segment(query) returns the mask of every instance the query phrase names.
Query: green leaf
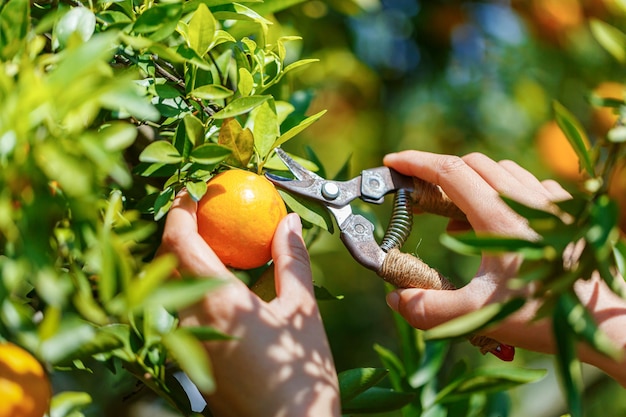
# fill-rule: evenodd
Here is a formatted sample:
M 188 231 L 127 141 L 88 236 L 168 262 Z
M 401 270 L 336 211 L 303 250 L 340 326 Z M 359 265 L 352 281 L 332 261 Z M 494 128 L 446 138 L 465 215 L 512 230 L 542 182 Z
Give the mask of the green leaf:
M 213 393 L 215 389 L 215 383 L 212 374 L 212 368 L 208 354 L 204 347 L 199 341 L 183 328 L 178 328 L 180 329 L 163 336 L 163 343 L 168 351 L 177 362 L 180 367 L 190 378 L 202 393 L 207 394 Z
M 388 374 L 392 387 L 396 390 L 401 390 L 410 388 L 406 382 L 406 372 L 405 365 L 395 353 L 388 349 L 378 344 L 374 344 L 374 349 L 383 365 L 388 370 Z M 413 348 L 401 342 L 403 350 Z
M 312 63 L 319 62 L 319 59 L 303 59 L 294 62 L 286 66 L 283 71 L 281 75 L 282 76 L 287 73 L 299 68 L 301 68 Z
M 65 362 L 77 352 L 85 345 L 92 342 L 97 332 L 92 325 L 74 316 L 69 316 L 63 318 L 59 328 L 53 336 L 44 340 L 41 346 L 40 352 L 43 358 L 52 364 L 57 364 Z
M 160 343 L 162 336 L 175 330 L 178 325 L 178 321 L 173 314 L 169 312 L 160 305 L 153 305 L 145 307 L 143 314 L 143 332 L 144 346 L 149 347 Z
M 605 22 L 595 19 L 590 19 L 590 28 L 593 35 L 600 44 L 617 60 L 622 63 L 626 62 L 626 35 L 619 29 Z
M 254 139 L 252 133 L 249 129 L 243 129 L 236 119 L 226 119 L 222 124 L 218 139 L 218 143 L 230 149 L 232 153 L 230 160 L 234 160 L 236 165 L 242 167 L 246 167 L 253 155 L 254 151 Z
M 496 236 L 478 236 L 473 232 L 455 235 L 443 234 L 440 238 L 440 242 L 446 247 L 458 253 L 469 255 L 480 255 L 485 252 L 499 253 L 508 252 L 518 252 L 523 254 L 526 259 L 542 259 L 546 257 L 547 253 L 543 245 L 539 242 L 535 242 L 521 239 Z
M 21 47 L 28 33 L 30 17 L 30 2 L 27 0 L 11 0 L 3 4 L 0 14 L 0 56 L 7 60 L 14 56 Z
M 120 339 L 118 335 L 108 329 L 111 326 L 104 326 L 99 328 L 95 328 L 96 331 L 93 338 L 87 341 L 72 353 L 71 359 L 87 359 L 94 355 L 101 353 L 106 353 L 124 347 L 124 341 Z
M 594 201 L 590 211 L 590 226 L 586 234 L 587 241 L 592 244 L 596 251 L 598 260 L 604 260 L 610 255 L 613 247 L 612 243 L 617 240 L 619 233 L 617 226 L 617 220 L 619 216 L 619 208 L 616 202 L 607 195 L 601 195 Z
M 559 298 L 559 314 L 565 314 L 567 321 L 575 335 L 582 339 L 601 353 L 617 361 L 621 358 L 621 351 L 604 332 L 599 329 L 589 311 L 583 306 L 578 298 L 566 293 Z
M 307 0 L 266 0 L 258 4 L 255 4 L 251 6 L 255 11 L 261 15 L 270 15 L 298 4 L 302 3 Z
M 253 125 L 252 129 L 254 140 L 254 146 L 261 160 L 265 160 L 273 148 L 273 146 L 279 134 L 279 129 L 277 115 L 275 111 L 266 100 L 266 102 L 264 102 L 252 112 Z
M 483 394 L 492 392 L 505 391 L 517 386 L 537 381 L 542 378 L 547 374 L 547 370 L 537 369 L 528 369 L 509 367 L 499 367 L 497 368 L 484 368 L 475 370 L 469 373 L 456 378 L 453 382 L 443 388 L 438 394 L 435 401 L 438 403 L 449 403 L 467 398 L 474 394 L 479 393 Z
M 342 295 L 334 295 L 326 288 L 325 287 L 314 284 L 314 293 L 316 300 L 320 301 L 335 300 L 341 300 L 345 297 Z
M 189 46 L 201 56 L 205 55 L 211 46 L 215 35 L 217 24 L 213 16 L 208 8 L 205 4 L 201 3 L 194 13 L 189 23 L 188 30 Z
M 148 8 L 138 17 L 133 26 L 133 32 L 146 35 L 151 39 L 157 41 L 164 40 L 174 32 L 179 21 L 182 15 L 182 3 L 160 3 Z
M 264 166 L 267 170 L 287 171 L 287 167 L 278 156 L 273 152 L 267 161 Z M 290 155 L 293 159 L 304 168 L 314 172 L 323 177 L 320 166 L 314 162 L 291 154 Z
M 424 335 L 426 339 L 442 339 L 468 335 L 489 325 L 493 325 L 519 309 L 525 304 L 525 300 L 521 298 L 516 298 L 504 303 L 492 303 L 480 309 L 451 320 L 445 323 L 426 331 Z
M 201 341 L 226 340 L 233 340 L 233 337 L 220 331 L 213 327 L 207 326 L 192 326 L 190 327 L 185 327 L 185 329 L 197 339 Z
M 145 299 L 166 281 L 172 274 L 177 263 L 176 258 L 171 255 L 163 255 L 154 259 L 148 264 L 144 268 L 125 290 L 128 309 L 133 310 L 144 303 Z
M 224 280 L 214 279 L 197 279 L 180 279 L 168 281 L 161 285 L 149 294 L 144 300 L 143 305 L 158 305 L 163 307 L 170 311 L 174 311 L 188 306 L 203 298 L 207 292 L 214 290 L 223 284 Z
M 130 124 L 122 122 L 113 122 L 104 126 L 103 126 L 99 132 L 99 139 L 103 141 L 105 149 L 110 152 L 116 152 L 124 150 L 134 142 L 137 136 L 137 128 Z
M 47 175 L 49 179 L 57 181 L 64 193 L 70 196 L 79 196 L 90 195 L 91 187 L 93 179 L 80 160 L 65 152 L 61 148 L 50 141 L 40 144 L 33 149 L 36 161 L 42 171 Z
M 556 121 L 568 140 L 578 157 L 583 169 L 592 177 L 595 175 L 593 165 L 588 151 L 589 141 L 583 127 L 573 114 L 568 111 L 565 107 L 558 102 L 554 100 L 553 105 Z
M 215 84 L 201 86 L 193 90 L 189 94 L 189 96 L 205 100 L 215 100 L 224 99 L 230 97 L 234 94 L 233 91 L 223 86 Z
M 140 154 L 139 159 L 142 162 L 152 163 L 175 164 L 182 162 L 183 159 L 178 150 L 169 141 L 159 140 L 148 145 Z
M 411 402 L 417 394 L 413 393 L 399 392 L 385 388 L 373 387 L 342 404 L 342 414 L 361 413 L 384 413 L 400 409 Z
M 323 205 L 301 197 L 289 194 L 279 189 L 278 191 L 288 207 L 294 212 L 298 214 L 304 220 L 314 225 L 322 228 L 332 233 L 334 229 L 332 218 L 329 212 Z
M 231 102 L 223 109 L 218 112 L 212 116 L 215 119 L 224 119 L 244 114 L 249 112 L 253 109 L 259 106 L 263 103 L 270 99 L 271 96 L 255 96 L 241 97 L 236 99 Z
M 302 121 L 296 126 L 293 127 L 279 137 L 274 146 L 275 147 L 281 146 L 284 143 L 291 139 L 304 130 L 312 124 L 323 116 L 326 112 L 326 110 L 323 110 L 309 117 Z
M 61 47 L 65 47 L 68 43 L 73 35 L 84 42 L 90 39 L 95 31 L 96 21 L 96 17 L 92 11 L 85 7 L 80 6 L 72 8 L 60 18 L 55 27 L 53 35 L 53 48 Z
M 193 149 L 190 156 L 190 161 L 204 165 L 212 166 L 220 163 L 226 159 L 231 153 L 230 149 L 222 145 L 211 143 L 206 143 Z
M 341 404 L 353 398 L 379 383 L 388 373 L 387 369 L 377 368 L 357 368 L 340 372 L 338 376 L 341 399 Z
M 616 266 L 617 266 L 619 273 L 622 277 L 626 276 L 626 242 L 623 240 L 619 240 L 615 245 L 613 252 L 614 254 Z
M 425 344 L 419 368 L 414 372 L 408 376 L 409 383 L 411 387 L 416 388 L 425 385 L 430 381 L 436 378 L 437 375 L 445 364 L 449 346 L 449 343 L 442 341 L 429 341 Z
M 185 128 L 185 132 L 187 137 L 192 145 L 201 144 L 204 142 L 204 138 L 205 130 L 203 125 L 201 121 L 196 117 L 192 115 L 186 115 L 183 120 Z
M 254 80 L 252 76 L 249 71 L 245 68 L 239 68 L 238 71 L 239 78 L 238 79 L 237 90 L 241 96 L 249 96 L 252 92 L 254 88 Z
M 198 202 L 203 197 L 207 190 L 207 183 L 204 181 L 188 181 L 184 184 L 187 190 L 194 201 Z
M 568 319 L 570 314 L 569 303 L 562 295 L 557 302 L 552 322 L 557 351 L 556 359 L 562 385 L 565 392 L 568 406 L 572 417 L 583 417 L 582 394 L 583 381 L 582 377 L 581 362 L 577 359 L 576 346 L 577 342 Z
M 63 391 L 53 396 L 50 405 L 50 417 L 76 417 L 82 415 L 78 413 L 92 403 L 92 397 L 86 392 L 68 391 Z
M 175 196 L 175 191 L 173 187 L 168 187 L 161 192 L 160 192 L 154 203 L 154 219 L 157 220 L 161 219 L 169 210 L 174 200 Z
M 231 3 L 226 5 L 215 7 L 214 17 L 219 20 L 237 20 L 252 21 L 260 24 L 264 26 L 273 24 L 270 20 L 266 19 L 250 8 L 238 3 Z

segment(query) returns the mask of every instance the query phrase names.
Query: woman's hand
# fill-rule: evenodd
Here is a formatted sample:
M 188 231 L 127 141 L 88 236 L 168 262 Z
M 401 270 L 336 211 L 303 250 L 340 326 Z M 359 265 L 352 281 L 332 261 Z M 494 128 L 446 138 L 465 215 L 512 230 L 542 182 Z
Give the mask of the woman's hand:
M 217 387 L 215 392 L 206 396 L 210 408 L 216 416 L 339 416 L 340 412 L 337 377 L 332 357 L 313 291 L 312 279 L 308 253 L 301 236 L 302 228 L 298 215 L 290 214 L 278 225 L 273 242 L 272 251 L 275 266 L 276 298 L 267 304 L 252 292 L 226 268 L 197 232 L 196 203 L 183 191 L 176 199 L 167 218 L 160 252 L 170 252 L 178 257 L 180 274 L 224 279 L 224 286 L 207 294 L 202 301 L 180 313 L 182 326 L 209 325 L 235 338 L 233 340 L 205 342 L 205 346 L 211 358 Z
M 503 195 L 531 207 L 549 210 L 554 209 L 553 202 L 572 198 L 558 183 L 550 180 L 541 181 L 512 161 L 496 162 L 481 154 L 475 153 L 462 158 L 416 151 L 406 151 L 385 156 L 384 164 L 406 175 L 410 175 L 438 185 L 466 215 L 470 226 L 478 234 L 507 236 L 532 240 L 538 238 L 526 220 L 513 211 L 499 196 Z M 479 269 L 472 281 L 459 290 L 443 291 L 416 289 L 402 289 L 391 292 L 387 298 L 389 306 L 400 313 L 412 326 L 422 329 L 428 329 L 452 319 L 476 310 L 490 303 L 503 301 L 517 295 L 530 295 L 530 288 L 514 291 L 508 287 L 507 281 L 517 275 L 522 259 L 518 254 L 484 255 Z M 588 281 L 580 281 L 574 286 L 578 296 L 594 316 L 599 327 L 621 348 L 626 348 L 626 302 L 614 294 L 600 278 L 596 277 Z M 555 348 L 550 322 L 546 320 L 532 321 L 539 303 L 532 300 L 487 335 L 501 342 L 540 352 L 553 353 Z M 586 346 L 581 346 L 580 353 L 582 360 L 600 367 L 626 386 L 626 367 L 620 366 Z M 450 227 L 459 228 L 457 223 Z

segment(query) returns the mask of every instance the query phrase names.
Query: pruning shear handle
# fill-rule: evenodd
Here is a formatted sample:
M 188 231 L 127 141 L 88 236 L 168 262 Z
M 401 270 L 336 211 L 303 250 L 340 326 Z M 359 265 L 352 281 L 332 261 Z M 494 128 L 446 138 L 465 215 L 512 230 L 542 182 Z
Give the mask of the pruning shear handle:
M 456 289 L 444 276 L 415 256 L 399 251 L 411 231 L 413 208 L 459 220 L 466 220 L 465 215 L 447 196 L 438 186 L 419 179 L 403 175 L 387 167 L 379 167 L 365 170 L 358 176 L 348 181 L 337 181 L 327 180 L 304 168 L 279 147 L 275 152 L 297 179 L 294 180 L 267 173 L 266 177 L 278 187 L 287 191 L 322 203 L 333 215 L 336 219 L 342 241 L 355 260 L 367 268 L 373 270 L 386 281 L 399 288 L 418 288 L 442 290 L 451 290 Z M 394 204 L 389 225 L 380 245 L 374 239 L 374 225 L 362 215 L 353 213 L 350 203 L 357 198 L 369 203 L 380 204 L 388 193 L 395 193 Z M 480 348 L 483 354 L 489 352 L 503 360 L 510 361 L 514 356 L 514 347 L 502 344 L 490 338 L 475 335 L 470 338 L 470 342 Z

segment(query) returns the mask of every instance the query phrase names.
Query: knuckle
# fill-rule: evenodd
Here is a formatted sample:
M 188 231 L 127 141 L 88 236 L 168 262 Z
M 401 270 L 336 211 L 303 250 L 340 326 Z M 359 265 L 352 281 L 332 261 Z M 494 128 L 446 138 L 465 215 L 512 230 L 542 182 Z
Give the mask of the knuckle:
M 461 170 L 466 168 L 467 166 L 466 162 L 460 157 L 456 156 L 446 156 L 441 158 L 439 163 L 438 170 L 440 176 L 444 176 L 455 173 Z

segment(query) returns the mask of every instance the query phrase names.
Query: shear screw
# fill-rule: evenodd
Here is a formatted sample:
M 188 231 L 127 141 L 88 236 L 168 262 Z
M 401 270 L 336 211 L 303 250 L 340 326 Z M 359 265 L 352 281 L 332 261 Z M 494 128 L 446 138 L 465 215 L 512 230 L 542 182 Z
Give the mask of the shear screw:
M 325 183 L 322 188 L 322 195 L 328 200 L 332 200 L 336 199 L 339 195 L 339 189 L 337 185 L 333 183 Z
M 374 189 L 376 190 L 377 189 L 380 187 L 380 182 L 379 180 L 375 178 L 371 178 L 369 181 L 369 186 Z

